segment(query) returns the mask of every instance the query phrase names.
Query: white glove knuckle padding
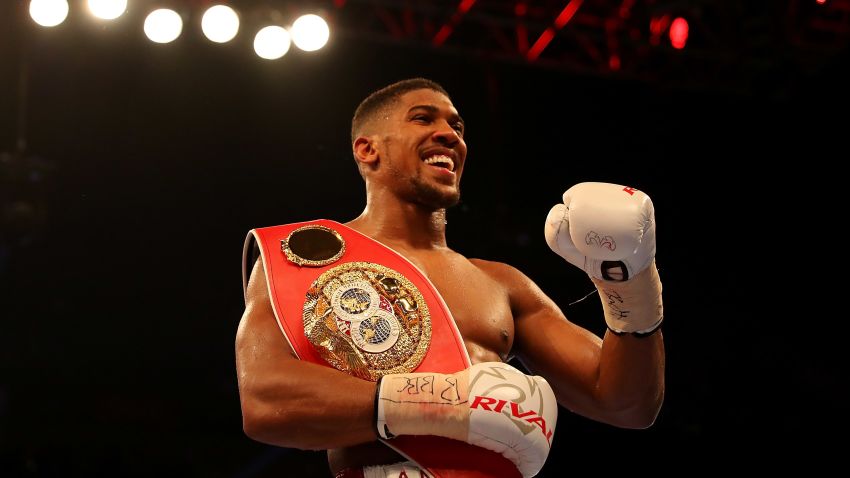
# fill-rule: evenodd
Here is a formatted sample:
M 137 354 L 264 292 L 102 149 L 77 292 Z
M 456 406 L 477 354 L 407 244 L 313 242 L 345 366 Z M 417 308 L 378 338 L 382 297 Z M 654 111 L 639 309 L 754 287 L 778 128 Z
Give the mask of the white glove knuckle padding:
M 608 279 L 605 268 L 619 261 L 625 268 L 625 279 L 633 277 L 650 264 L 655 255 L 655 237 L 654 208 L 650 197 L 635 189 L 609 183 L 579 183 L 564 192 L 563 216 L 556 226 L 556 219 L 553 215 L 555 207 L 547 218 L 546 229 L 546 238 L 550 248 L 565 259 L 598 279 Z
M 516 464 L 523 476 L 534 476 L 542 467 L 549 453 L 557 419 L 557 404 L 550 386 L 542 377 L 528 376 L 506 364 L 476 364 L 470 371 L 470 442 L 499 452 Z

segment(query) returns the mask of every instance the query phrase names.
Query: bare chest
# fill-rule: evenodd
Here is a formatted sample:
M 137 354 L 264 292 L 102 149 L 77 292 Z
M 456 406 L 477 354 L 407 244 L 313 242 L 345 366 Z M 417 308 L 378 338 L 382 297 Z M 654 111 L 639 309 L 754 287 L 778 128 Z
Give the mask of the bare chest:
M 514 325 L 507 294 L 503 286 L 467 259 L 454 253 L 450 255 L 430 252 L 417 254 L 404 254 L 425 273 L 440 293 L 452 314 L 465 343 L 472 362 L 505 360 L 510 352 L 514 335 Z

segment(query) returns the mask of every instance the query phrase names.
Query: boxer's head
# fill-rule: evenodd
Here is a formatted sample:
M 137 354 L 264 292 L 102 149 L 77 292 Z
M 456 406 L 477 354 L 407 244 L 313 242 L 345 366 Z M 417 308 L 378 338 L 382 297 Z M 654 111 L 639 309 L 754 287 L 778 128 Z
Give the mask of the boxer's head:
M 427 79 L 417 78 L 395 83 L 372 94 L 361 103 L 354 114 L 351 133 L 354 157 L 368 187 L 385 188 L 401 199 L 435 209 L 445 208 L 458 203 L 460 195 L 459 183 L 467 151 L 463 136 L 464 125 L 447 92 L 438 84 Z

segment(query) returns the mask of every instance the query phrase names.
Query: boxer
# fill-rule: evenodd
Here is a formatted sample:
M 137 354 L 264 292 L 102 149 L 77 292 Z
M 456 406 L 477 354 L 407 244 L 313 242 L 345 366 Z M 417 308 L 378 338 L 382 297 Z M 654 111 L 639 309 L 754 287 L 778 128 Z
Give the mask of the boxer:
M 599 292 L 607 331 L 602 338 L 569 321 L 555 303 L 528 277 L 509 264 L 461 256 L 447 245 L 445 209 L 458 203 L 467 154 L 463 121 L 445 89 L 431 80 L 417 78 L 396 82 L 369 95 L 355 111 L 351 132 L 353 156 L 367 187 L 364 212 L 344 225 L 325 227 L 341 238 L 361 236 L 411 266 L 396 279 L 386 263 L 373 270 L 356 269 L 371 262 L 345 262 L 364 248 L 341 244 L 331 263 L 320 262 L 313 274 L 309 260 L 300 264 L 270 246 L 261 252 L 263 260 L 246 260 L 246 307 L 236 337 L 236 359 L 245 434 L 262 443 L 309 450 L 327 450 L 331 473 L 339 477 L 358 476 L 535 476 L 543 466 L 556 437 L 571 430 L 557 430 L 557 404 L 572 412 L 616 427 L 647 428 L 655 421 L 664 398 L 664 366 L 662 289 L 655 262 L 655 221 L 652 201 L 645 193 L 631 187 L 606 183 L 581 183 L 569 187 L 544 221 L 544 240 L 555 253 L 587 273 Z M 426 365 L 435 356 L 436 328 L 431 336 L 417 331 L 422 358 L 382 368 L 375 354 L 388 354 L 410 330 L 421 331 L 422 311 L 410 305 L 421 295 L 392 296 L 409 277 L 413 289 L 435 290 L 434 299 L 417 299 L 433 311 L 444 307 L 462 346 L 461 361 L 438 370 Z M 484 459 L 472 464 L 430 457 L 427 464 L 410 459 L 418 443 L 461 444 L 490 453 L 509 464 L 503 472 L 488 469 Z M 283 314 L 287 295 L 311 330 L 299 330 L 300 314 Z M 504 363 L 514 356 L 532 375 Z M 360 286 L 340 289 L 345 280 Z M 294 275 L 277 275 L 287 267 Z M 356 316 L 367 310 L 373 319 Z M 329 185 L 318 184 L 316 194 Z

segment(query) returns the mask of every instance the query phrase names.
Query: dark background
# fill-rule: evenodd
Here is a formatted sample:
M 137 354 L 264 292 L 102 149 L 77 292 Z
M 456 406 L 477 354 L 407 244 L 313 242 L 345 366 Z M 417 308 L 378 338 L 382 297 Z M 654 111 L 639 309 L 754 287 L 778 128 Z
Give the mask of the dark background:
M 820 468 L 832 455 L 825 433 L 841 433 L 846 399 L 841 372 L 841 288 L 792 271 L 803 263 L 814 266 L 842 241 L 805 213 L 831 215 L 830 171 L 820 164 L 846 158 L 847 27 L 794 44 L 816 13 L 811 2 L 700 2 L 701 22 L 692 24 L 692 45 L 680 52 L 662 43 L 655 53 L 630 56 L 621 72 L 584 68 L 564 54 L 533 63 L 483 52 L 460 33 L 444 47 L 357 33 L 344 8 L 332 11 L 342 31 L 317 55 L 293 51 L 272 63 L 254 57 L 246 31 L 229 45 L 211 44 L 189 23 L 178 42 L 157 46 L 142 37 L 140 6 L 111 25 L 90 21 L 80 2 L 72 2 L 68 21 L 55 29 L 39 28 L 26 15 L 26 1 L 0 4 L 0 266 L 0 476 L 326 476 L 324 453 L 277 449 L 251 441 L 242 432 L 232 344 L 243 308 L 240 269 L 242 243 L 248 229 L 322 217 L 346 222 L 361 212 L 364 189 L 350 155 L 349 119 L 359 101 L 372 90 L 405 77 L 426 76 L 444 84 L 467 123 L 469 153 L 461 204 L 448 212 L 448 243 L 464 255 L 506 261 L 524 271 L 560 304 L 570 319 L 600 334 L 605 330 L 597 298 L 569 305 L 592 290 L 585 275 L 547 250 L 541 230 L 546 213 L 570 184 L 590 180 L 628 184 L 651 194 L 658 222 L 658 261 L 666 295 L 667 400 L 655 427 L 644 431 L 617 430 L 562 411 L 552 453 L 541 476 L 562 476 L 576 471 L 693 470 L 712 468 L 781 469 L 792 461 Z M 840 306 L 824 315 L 809 305 L 824 297 Z M 434 2 L 437 17 L 449 18 L 455 2 Z M 577 49 L 562 33 L 551 48 Z M 184 2 L 184 10 L 195 12 L 208 2 Z M 658 9 L 675 2 L 635 2 Z M 560 10 L 559 2 L 532 2 Z M 263 2 L 243 2 L 245 10 Z

